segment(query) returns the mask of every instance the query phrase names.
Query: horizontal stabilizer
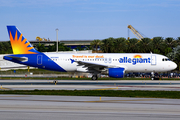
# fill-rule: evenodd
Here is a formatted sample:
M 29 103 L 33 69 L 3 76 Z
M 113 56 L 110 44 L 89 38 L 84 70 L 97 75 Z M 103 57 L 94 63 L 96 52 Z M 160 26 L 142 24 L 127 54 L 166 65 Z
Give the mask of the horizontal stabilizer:
M 28 61 L 28 58 L 24 57 L 20 57 L 10 56 L 4 56 L 3 59 L 8 60 L 10 60 L 15 59 L 19 61 L 24 62 Z

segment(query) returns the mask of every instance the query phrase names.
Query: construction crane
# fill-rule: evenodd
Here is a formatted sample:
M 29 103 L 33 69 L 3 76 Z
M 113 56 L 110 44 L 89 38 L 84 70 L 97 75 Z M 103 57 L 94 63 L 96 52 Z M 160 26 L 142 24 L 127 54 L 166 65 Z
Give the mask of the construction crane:
M 128 25 L 128 27 L 135 35 L 139 40 L 143 39 L 143 36 L 133 27 L 131 26 L 133 25 Z M 128 33 L 128 39 L 130 39 L 129 36 L 129 30 Z
M 49 37 L 48 39 L 44 38 L 40 38 L 38 35 L 36 38 L 37 41 L 50 41 Z
M 36 38 L 37 41 L 42 41 L 43 39 L 38 36 Z

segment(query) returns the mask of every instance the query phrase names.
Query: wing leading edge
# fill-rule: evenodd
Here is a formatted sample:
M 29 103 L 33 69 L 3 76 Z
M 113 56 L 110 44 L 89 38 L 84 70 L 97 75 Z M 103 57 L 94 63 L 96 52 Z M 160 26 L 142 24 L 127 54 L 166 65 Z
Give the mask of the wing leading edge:
M 95 63 L 90 62 L 78 61 L 71 59 L 69 60 L 71 60 L 71 64 L 75 62 L 75 63 L 79 64 L 76 66 L 82 66 L 82 68 L 88 68 L 88 70 L 94 70 L 99 72 L 103 71 L 108 68 L 123 68 L 125 67 L 121 67 L 113 65 L 107 65 Z

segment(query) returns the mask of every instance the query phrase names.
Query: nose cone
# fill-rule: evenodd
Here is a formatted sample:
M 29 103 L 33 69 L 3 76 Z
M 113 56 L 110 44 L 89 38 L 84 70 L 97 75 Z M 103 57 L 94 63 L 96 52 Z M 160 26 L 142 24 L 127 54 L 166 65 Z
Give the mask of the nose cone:
M 177 68 L 177 64 L 174 62 L 172 62 L 172 69 L 176 69 Z

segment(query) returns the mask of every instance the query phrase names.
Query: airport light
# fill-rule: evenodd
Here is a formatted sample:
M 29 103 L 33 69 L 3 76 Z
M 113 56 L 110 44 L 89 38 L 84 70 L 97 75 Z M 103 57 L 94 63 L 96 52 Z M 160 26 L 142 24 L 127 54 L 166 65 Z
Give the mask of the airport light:
M 57 27 L 56 32 L 57 43 L 57 47 L 56 52 L 58 52 L 58 33 L 59 29 Z

